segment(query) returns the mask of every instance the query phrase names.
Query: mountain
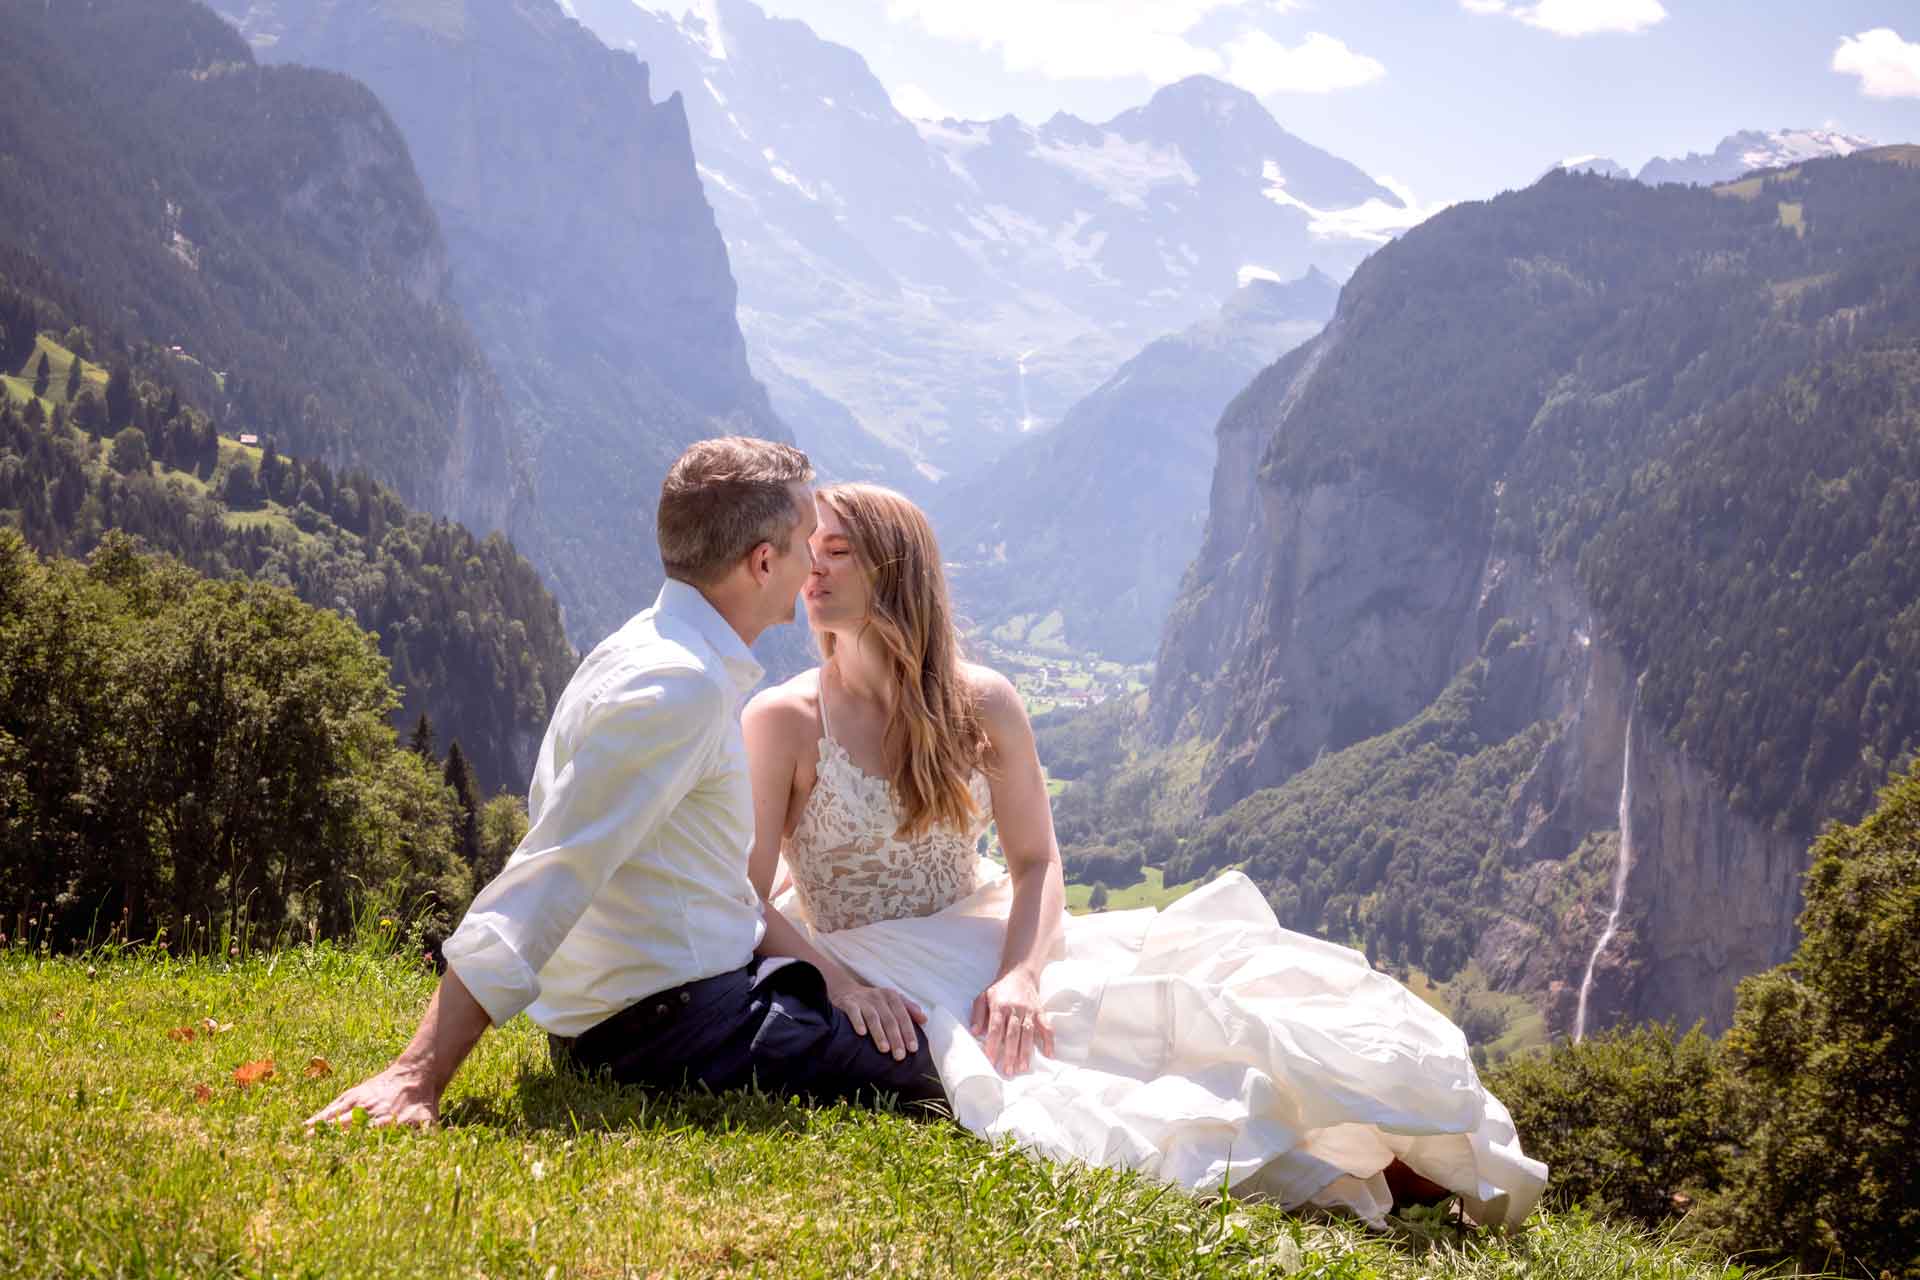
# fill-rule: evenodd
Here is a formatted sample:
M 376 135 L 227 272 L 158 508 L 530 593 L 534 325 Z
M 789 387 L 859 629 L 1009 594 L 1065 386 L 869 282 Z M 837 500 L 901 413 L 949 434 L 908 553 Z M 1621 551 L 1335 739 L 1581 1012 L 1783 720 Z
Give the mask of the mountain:
M 1151 344 L 1069 411 L 1061 423 L 1015 445 L 987 471 L 937 492 L 934 510 L 961 610 L 973 621 L 1016 643 L 1053 642 L 1128 663 L 1149 660 L 1183 572 L 1199 548 L 1214 457 L 1213 429 L 1220 412 L 1259 370 L 1318 332 L 1333 311 L 1339 287 L 1328 275 L 1312 270 L 1287 284 L 1254 279 L 1234 295 L 1216 316 Z
M 12 57 L 0 61 L 0 171 L 0 431 L 0 517 L 47 555 L 85 555 L 112 529 L 132 533 L 209 575 L 270 580 L 376 631 L 402 690 L 401 718 L 427 713 L 473 762 L 485 787 L 523 787 L 548 710 L 575 664 L 555 603 L 533 569 L 497 531 L 518 503 L 509 418 L 491 372 L 447 294 L 447 252 L 399 131 L 365 88 L 329 72 L 255 65 L 245 44 L 209 10 L 185 0 L 93 0 L 57 9 L 9 0 L 3 5 Z M 479 534 L 445 517 L 451 511 L 475 521 Z
M 211 409 L 303 456 L 372 471 L 409 502 L 487 530 L 505 527 L 524 501 L 508 413 L 493 375 L 451 300 L 447 249 L 399 129 L 365 87 L 307 68 L 258 67 L 246 45 L 208 10 L 182 0 L 79 0 L 53 8 L 31 0 L 0 0 L 9 56 L 0 60 L 0 157 L 0 244 L 20 250 L 96 302 L 91 310 L 141 338 L 178 349 L 183 376 L 192 369 Z
M 1587 173 L 1609 178 L 1632 178 L 1631 171 L 1610 158 L 1596 155 L 1570 157 L 1559 162 L 1550 171 L 1561 171 L 1577 173 Z
M 716 0 L 676 19 L 618 0 L 571 0 L 582 22 L 649 65 L 658 92 L 678 92 L 684 102 L 702 175 L 741 284 L 741 319 L 756 365 L 776 388 L 787 378 L 842 406 L 864 430 L 935 478 L 979 468 L 1035 426 L 1051 425 L 1149 342 L 1213 315 L 1250 273 L 1289 279 L 1315 266 L 1338 277 L 1421 213 L 1353 166 L 1288 134 L 1250 94 L 1202 76 L 1163 88 L 1146 104 L 1099 125 L 1061 114 L 1043 124 L 906 120 L 857 53 L 816 37 L 802 22 L 771 18 L 748 0 Z M 775 394 L 803 442 L 817 434 L 802 398 Z
M 649 601 L 660 579 L 651 518 L 664 468 L 693 439 L 735 431 L 791 440 L 748 368 L 726 249 L 701 186 L 681 99 L 655 103 L 646 66 L 608 49 L 550 0 L 395 0 L 372 7 L 331 0 L 258 0 L 229 14 L 260 55 L 277 63 L 305 63 L 354 76 L 377 93 L 405 137 L 447 241 L 454 296 L 499 375 L 527 445 L 537 509 L 515 532 L 567 608 L 569 632 L 584 644 L 595 641 Z
M 1876 145 L 1867 138 L 1827 129 L 1765 131 L 1745 130 L 1728 136 L 1709 154 L 1689 152 L 1684 158 L 1656 157 L 1643 165 L 1636 178 L 1647 184 L 1674 183 L 1707 185 L 1734 180 L 1754 171 L 1786 167 L 1803 161 L 1828 156 L 1845 156 Z
M 1590 1027 L 1626 1018 L 1728 1021 L 1735 982 L 1790 953 L 1807 839 L 1827 821 L 1858 816 L 1920 730 L 1920 495 L 1920 147 L 1814 160 L 1710 190 L 1554 173 L 1527 190 L 1447 211 L 1384 249 L 1355 272 L 1325 333 L 1262 373 L 1222 415 L 1206 536 L 1163 636 L 1150 703 L 1150 732 L 1192 761 L 1205 828 L 1186 830 L 1168 878 L 1238 862 L 1269 887 L 1297 927 L 1367 937 L 1444 973 L 1473 960 L 1496 986 L 1533 993 L 1562 1032 L 1590 996 Z

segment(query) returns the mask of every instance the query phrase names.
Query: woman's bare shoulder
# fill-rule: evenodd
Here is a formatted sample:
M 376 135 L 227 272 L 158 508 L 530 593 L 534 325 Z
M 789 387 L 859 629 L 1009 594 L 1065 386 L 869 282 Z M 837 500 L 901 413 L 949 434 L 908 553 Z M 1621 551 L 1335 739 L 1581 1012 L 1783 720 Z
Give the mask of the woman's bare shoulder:
M 766 734 L 780 739 L 797 741 L 818 736 L 818 668 L 802 672 L 777 685 L 771 686 L 756 693 L 742 712 L 742 725 L 757 734 Z
M 1015 687 L 1009 679 L 994 669 L 973 662 L 962 662 L 960 666 L 962 675 L 980 710 L 982 716 L 989 724 L 1014 714 L 1025 719 L 1024 703 Z

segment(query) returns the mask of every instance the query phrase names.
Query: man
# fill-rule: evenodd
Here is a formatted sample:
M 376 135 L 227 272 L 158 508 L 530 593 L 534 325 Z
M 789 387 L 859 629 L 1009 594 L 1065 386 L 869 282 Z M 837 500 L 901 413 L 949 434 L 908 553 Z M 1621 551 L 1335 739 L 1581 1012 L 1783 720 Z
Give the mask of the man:
M 793 621 L 796 595 L 812 569 L 808 540 L 816 521 L 806 455 L 780 443 L 734 437 L 698 442 L 681 455 L 664 480 L 658 515 L 658 540 L 667 577 L 656 602 L 596 648 L 577 670 L 555 709 L 530 787 L 530 830 L 502 872 L 479 893 L 443 950 L 449 966 L 409 1045 L 387 1069 L 346 1091 L 307 1122 L 348 1121 L 359 1108 L 375 1123 L 432 1124 L 448 1082 L 485 1031 L 524 1011 L 553 1038 L 557 1057 L 632 1084 L 726 1088 L 752 1083 L 825 1101 L 891 1095 L 912 1103 L 943 1099 L 924 1039 L 907 1032 L 907 1044 L 870 1043 L 829 1000 L 818 971 L 800 961 L 776 965 L 755 958 L 756 949 L 786 954 L 792 942 L 782 921 L 771 939 L 746 868 L 753 823 L 749 776 L 738 718 L 740 706 L 764 673 L 747 648 L 768 625 Z

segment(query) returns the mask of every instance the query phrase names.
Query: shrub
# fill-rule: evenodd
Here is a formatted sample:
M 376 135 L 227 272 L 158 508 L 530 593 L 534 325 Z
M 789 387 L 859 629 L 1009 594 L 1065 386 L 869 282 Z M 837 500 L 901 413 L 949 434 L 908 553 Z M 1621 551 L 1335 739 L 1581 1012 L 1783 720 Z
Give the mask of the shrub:
M 1731 1151 L 1726 1099 L 1719 1075 L 1719 1048 L 1698 1026 L 1680 1038 L 1666 1025 L 1653 1025 L 1556 1043 L 1548 1053 L 1510 1060 L 1488 1072 L 1487 1085 L 1509 1107 L 1527 1153 L 1549 1164 L 1553 1196 L 1647 1224 L 1657 1224 L 1674 1212 L 1676 1193 L 1696 1197 L 1723 1186 Z
M 1913 1175 L 1920 1144 L 1920 763 L 1880 794 L 1879 807 L 1856 826 L 1833 826 L 1814 846 L 1801 925 L 1803 940 L 1789 963 L 1741 983 L 1734 1025 L 1726 1037 L 1727 1067 L 1744 1146 L 1727 1197 L 1714 1214 L 1729 1239 L 1778 1251 L 1809 1265 L 1920 1278 L 1920 1180 Z

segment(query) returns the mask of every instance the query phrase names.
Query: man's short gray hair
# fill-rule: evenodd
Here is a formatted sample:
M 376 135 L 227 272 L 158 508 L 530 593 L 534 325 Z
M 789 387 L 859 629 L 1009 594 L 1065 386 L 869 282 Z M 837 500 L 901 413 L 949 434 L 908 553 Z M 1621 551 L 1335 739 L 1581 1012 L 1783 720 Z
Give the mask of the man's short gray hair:
M 657 539 L 666 576 L 698 586 L 712 586 L 757 545 L 769 542 L 785 555 L 799 518 L 790 486 L 811 481 L 815 475 L 806 454 L 790 445 L 751 437 L 731 436 L 699 441 L 688 447 L 672 465 L 663 482 L 657 517 Z

